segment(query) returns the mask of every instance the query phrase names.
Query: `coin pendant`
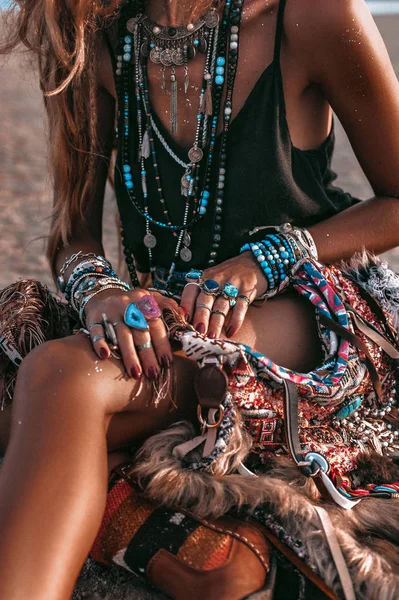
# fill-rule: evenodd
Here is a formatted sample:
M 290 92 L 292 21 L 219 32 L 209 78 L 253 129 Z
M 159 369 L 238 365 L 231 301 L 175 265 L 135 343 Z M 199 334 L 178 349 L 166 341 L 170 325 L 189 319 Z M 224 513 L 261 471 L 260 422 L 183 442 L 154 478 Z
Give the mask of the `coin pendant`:
M 184 61 L 184 57 L 183 53 L 181 49 L 177 49 L 172 52 L 172 56 L 173 62 L 176 66 L 180 66 L 183 65 Z
M 199 41 L 199 45 L 198 48 L 200 52 L 200 53 L 205 54 L 207 51 L 207 42 L 205 38 L 201 38 Z
M 181 186 L 184 188 L 188 189 L 190 186 L 190 182 L 187 178 L 187 175 L 183 175 L 183 177 L 181 179 Z
M 190 249 L 186 247 L 183 247 L 180 252 L 180 255 L 181 259 L 185 262 L 189 262 L 192 258 L 192 253 Z
M 212 29 L 216 27 L 218 25 L 219 21 L 219 17 L 216 11 L 210 11 L 205 17 L 205 23 L 207 27 Z
M 167 67 L 172 65 L 173 63 L 172 56 L 172 52 L 168 49 L 167 49 L 163 51 L 162 50 L 160 59 L 162 64 L 163 65 Z
M 131 33 L 133 33 L 135 32 L 135 28 L 137 24 L 138 20 L 137 18 L 130 18 L 127 22 L 126 26 L 127 30 Z
M 187 231 L 185 231 L 184 234 L 183 238 L 183 242 L 184 246 L 190 246 L 191 244 L 191 237 Z
M 150 60 L 155 64 L 160 64 L 161 62 L 161 53 L 158 48 L 153 48 L 150 53 Z
M 156 245 L 157 241 L 154 235 L 152 234 L 146 234 L 144 237 L 143 241 L 145 246 L 148 248 L 154 248 Z
M 189 151 L 188 154 L 189 160 L 194 163 L 200 162 L 203 157 L 203 153 L 202 149 L 197 146 L 193 146 Z

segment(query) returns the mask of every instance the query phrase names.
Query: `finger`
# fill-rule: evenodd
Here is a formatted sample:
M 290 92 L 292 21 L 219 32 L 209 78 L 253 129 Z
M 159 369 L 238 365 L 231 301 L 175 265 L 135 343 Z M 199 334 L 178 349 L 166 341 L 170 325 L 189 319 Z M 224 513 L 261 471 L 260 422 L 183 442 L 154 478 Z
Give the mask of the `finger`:
M 225 324 L 226 318 L 228 314 L 230 309 L 230 305 L 229 301 L 220 296 L 218 297 L 213 306 L 208 329 L 208 336 L 211 338 L 215 338 L 220 337 L 223 328 Z
M 153 344 L 149 330 L 145 331 L 146 330 L 131 329 L 133 336 L 134 343 L 145 375 L 149 380 L 156 380 L 160 374 L 160 367 L 153 346 Z
M 125 368 L 129 376 L 133 377 L 135 379 L 139 379 L 142 372 L 142 368 L 139 357 L 135 349 L 133 337 L 131 329 L 121 320 L 118 320 L 113 323 L 117 337 L 119 348 Z
M 200 292 L 200 288 L 198 283 L 190 282 L 184 287 L 183 291 L 180 304 L 185 313 L 185 317 L 188 322 L 192 320 L 194 314 L 195 304 L 197 298 Z
M 88 329 L 93 348 L 97 355 L 103 360 L 109 358 L 110 354 L 110 350 L 105 338 L 105 333 L 102 324 L 98 321 L 93 320 L 90 324 L 86 324 Z
M 212 309 L 215 301 L 215 296 L 211 295 L 201 292 L 197 297 L 195 305 L 195 310 L 194 315 L 192 320 L 194 327 L 199 333 L 204 334 L 208 331 L 208 327 Z
M 237 333 L 241 327 L 243 323 L 246 316 L 251 299 L 250 297 L 243 295 L 239 295 L 237 298 L 236 303 L 231 313 L 226 332 L 227 337 L 231 337 Z
M 148 321 L 151 339 L 159 364 L 166 369 L 170 368 L 173 360 L 173 356 L 166 328 L 161 318 L 156 318 Z

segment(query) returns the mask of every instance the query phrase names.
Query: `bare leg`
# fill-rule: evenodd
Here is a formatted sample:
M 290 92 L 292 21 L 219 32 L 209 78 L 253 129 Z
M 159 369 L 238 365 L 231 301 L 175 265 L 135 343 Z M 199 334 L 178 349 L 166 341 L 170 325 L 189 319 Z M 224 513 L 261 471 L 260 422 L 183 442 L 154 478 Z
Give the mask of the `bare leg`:
M 135 440 L 140 440 L 176 420 L 193 417 L 195 405 L 192 383 L 196 369 L 196 364 L 180 357 L 175 358 L 177 410 L 171 411 L 169 402 L 164 402 L 155 410 L 151 404 L 152 391 L 148 383 L 140 388 L 136 381 L 125 379 L 117 361 L 100 361 L 95 367 L 95 357 L 88 341 L 80 335 L 48 343 L 33 351 L 25 360 L 20 371 L 14 400 L 12 434 L 4 465 L 0 473 L 0 597 L 9 600 L 65 600 L 70 597 L 74 583 L 99 527 L 106 500 L 107 462 L 107 432 L 109 447 L 116 450 Z M 284 356 L 286 366 L 301 368 L 315 363 L 319 355 L 316 329 L 312 313 L 292 299 L 283 299 L 264 309 L 251 309 L 239 340 L 253 345 L 277 360 Z
M 130 411 L 137 416 L 145 410 L 147 414 L 144 427 L 148 434 L 150 428 L 148 421 L 152 420 L 152 431 L 168 425 L 171 420 L 169 402 L 155 410 L 151 406 L 152 391 L 148 383 L 139 390 L 139 384 L 132 379 L 125 380 L 116 361 L 99 362 L 102 371 L 96 370 L 89 342 L 80 336 L 45 344 L 31 353 L 24 363 L 18 378 L 14 401 L 11 440 L 0 475 L 0 597 L 9 600 L 69 599 L 78 573 L 98 531 L 105 505 L 107 486 L 107 456 L 106 431 L 111 417 L 115 412 Z M 130 437 L 143 437 L 137 418 Z M 181 390 L 181 396 L 192 396 L 191 388 Z M 178 418 L 188 418 L 191 411 L 183 410 Z M 189 372 L 196 368 L 192 362 L 183 369 Z M 181 377 L 183 389 L 187 378 Z

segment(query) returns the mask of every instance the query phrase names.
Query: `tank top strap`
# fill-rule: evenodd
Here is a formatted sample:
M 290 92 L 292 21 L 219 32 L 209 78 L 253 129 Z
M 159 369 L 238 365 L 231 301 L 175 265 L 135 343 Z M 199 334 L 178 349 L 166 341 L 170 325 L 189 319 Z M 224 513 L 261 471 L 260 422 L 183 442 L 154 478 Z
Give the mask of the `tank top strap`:
M 280 0 L 279 5 L 277 18 L 277 22 L 275 39 L 274 56 L 274 60 L 278 63 L 280 59 L 280 55 L 282 39 L 284 27 L 284 13 L 287 0 Z

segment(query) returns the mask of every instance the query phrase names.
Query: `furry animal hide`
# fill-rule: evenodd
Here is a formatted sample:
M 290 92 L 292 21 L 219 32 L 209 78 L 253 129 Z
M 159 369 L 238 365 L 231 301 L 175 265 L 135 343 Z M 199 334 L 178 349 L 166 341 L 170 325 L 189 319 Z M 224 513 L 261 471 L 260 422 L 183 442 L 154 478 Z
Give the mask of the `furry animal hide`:
M 362 253 L 356 253 L 348 263 L 342 263 L 341 268 L 344 274 L 348 275 L 356 284 L 362 288 L 380 304 L 384 311 L 391 315 L 393 326 L 398 330 L 399 322 L 399 275 L 392 271 L 389 267 L 387 263 L 383 262 L 376 256 L 364 250 Z
M 341 592 L 339 580 L 317 515 L 313 507 L 320 499 L 313 481 L 303 477 L 289 460 L 281 460 L 272 465 L 267 474 L 256 478 L 230 474 L 248 449 L 247 443 L 239 452 L 215 467 L 214 474 L 190 470 L 185 463 L 173 455 L 173 448 L 194 437 L 193 427 L 187 423 L 179 423 L 146 441 L 138 455 L 133 475 L 138 477 L 148 497 L 164 505 L 184 508 L 200 518 L 219 517 L 235 507 L 249 507 L 253 511 L 261 505 L 267 505 L 267 510 L 277 517 L 283 528 L 291 537 L 302 540 L 311 565 L 337 594 Z M 348 512 L 334 505 L 323 504 L 332 522 L 354 584 L 358 600 L 396 600 L 399 595 L 399 502 L 395 500 L 367 499 Z M 190 462 L 198 460 L 197 456 L 190 456 Z

